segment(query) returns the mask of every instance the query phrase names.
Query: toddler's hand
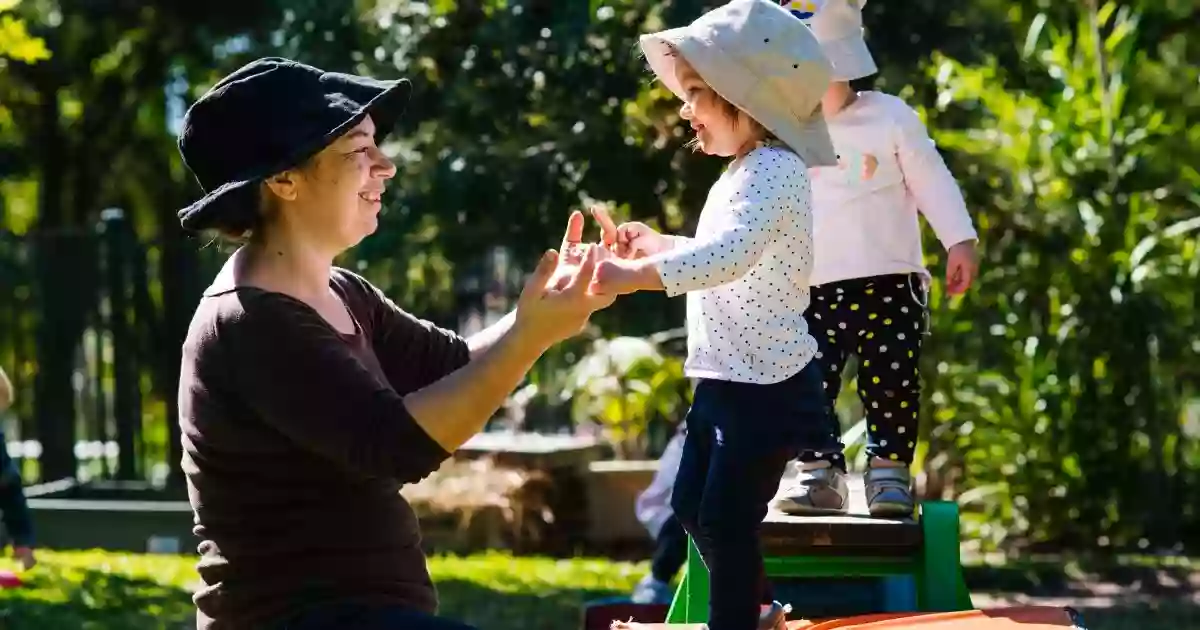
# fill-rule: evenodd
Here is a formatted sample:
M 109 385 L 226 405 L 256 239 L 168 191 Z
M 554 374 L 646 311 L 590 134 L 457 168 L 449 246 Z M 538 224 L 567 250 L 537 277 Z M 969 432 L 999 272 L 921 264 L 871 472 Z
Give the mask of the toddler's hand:
M 625 242 L 625 251 L 629 253 L 627 257 L 635 259 L 658 254 L 671 248 L 671 242 L 669 238 L 659 233 L 642 222 L 629 222 L 621 225 L 617 228 L 620 238 Z
M 642 222 L 626 222 L 617 227 L 605 208 L 597 206 L 590 210 L 601 227 L 603 244 L 614 252 L 619 258 L 634 259 L 656 254 L 670 248 L 670 240 Z
M 655 268 L 640 261 L 634 261 L 617 258 L 613 258 L 597 262 L 590 288 L 591 292 L 598 295 L 621 295 L 643 290 L 662 288 L 662 282 Z
M 966 292 L 971 285 L 977 273 L 978 266 L 975 241 L 969 240 L 955 244 L 948 250 L 946 276 L 946 290 L 951 295 L 958 295 Z

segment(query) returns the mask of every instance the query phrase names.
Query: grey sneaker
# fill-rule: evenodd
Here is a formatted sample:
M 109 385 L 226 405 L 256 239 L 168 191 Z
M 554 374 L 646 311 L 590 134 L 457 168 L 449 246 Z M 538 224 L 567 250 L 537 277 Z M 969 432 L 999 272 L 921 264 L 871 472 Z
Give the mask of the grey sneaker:
M 874 467 L 867 470 L 865 477 L 865 486 L 868 508 L 871 515 L 881 517 L 912 517 L 915 507 L 911 486 L 911 473 L 907 467 Z
M 674 592 L 669 584 L 658 580 L 652 575 L 646 575 L 636 586 L 631 597 L 631 601 L 636 604 L 670 604 L 673 600 L 674 596 Z
M 848 508 L 848 485 L 845 473 L 833 467 L 810 469 L 801 468 L 797 476 L 788 483 L 775 502 L 776 509 L 790 515 L 841 515 L 846 513 Z
M 780 604 L 777 600 L 768 605 L 763 605 L 758 625 L 758 630 L 787 630 L 787 614 L 791 612 L 791 606 Z

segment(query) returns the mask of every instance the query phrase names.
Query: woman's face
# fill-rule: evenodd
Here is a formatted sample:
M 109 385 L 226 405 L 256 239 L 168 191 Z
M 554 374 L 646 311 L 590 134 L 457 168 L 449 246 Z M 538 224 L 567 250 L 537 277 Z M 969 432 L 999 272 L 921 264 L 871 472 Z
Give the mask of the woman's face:
M 396 173 L 395 165 L 384 155 L 374 141 L 375 125 L 369 116 L 360 123 L 317 154 L 304 169 L 285 175 L 290 185 L 271 187 L 283 200 L 278 219 L 289 233 L 335 254 L 354 246 L 377 229 L 382 194 L 388 182 Z
M 732 156 L 742 154 L 757 141 L 755 126 L 745 113 L 734 108 L 734 114 L 730 114 L 723 99 L 707 84 L 687 61 L 676 53 L 674 68 L 675 78 L 685 94 L 685 99 L 680 111 L 680 116 L 689 122 L 695 132 L 698 146 L 706 154 L 718 156 Z

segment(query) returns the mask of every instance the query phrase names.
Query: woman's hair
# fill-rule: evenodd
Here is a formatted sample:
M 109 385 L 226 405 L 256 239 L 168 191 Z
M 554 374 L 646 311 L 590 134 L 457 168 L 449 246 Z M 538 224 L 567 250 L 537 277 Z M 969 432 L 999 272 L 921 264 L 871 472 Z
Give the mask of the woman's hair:
M 219 237 L 235 245 L 241 245 L 251 242 L 257 237 L 261 236 L 262 230 L 278 210 L 278 199 L 264 180 L 256 186 L 247 186 L 238 193 L 241 197 L 236 205 L 239 210 L 219 218 L 211 228 Z M 289 170 L 303 172 L 311 171 L 317 160 L 317 155 L 313 155 Z

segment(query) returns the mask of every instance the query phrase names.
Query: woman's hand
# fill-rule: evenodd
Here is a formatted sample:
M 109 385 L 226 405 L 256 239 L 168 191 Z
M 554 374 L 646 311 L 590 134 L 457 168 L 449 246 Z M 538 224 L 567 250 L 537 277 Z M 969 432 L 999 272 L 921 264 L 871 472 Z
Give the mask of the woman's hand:
M 586 244 L 582 261 L 578 266 L 565 272 L 559 252 L 550 249 L 544 254 L 532 276 L 526 284 L 518 301 L 514 329 L 524 338 L 544 349 L 583 331 L 591 314 L 612 304 L 617 296 L 592 293 L 589 289 L 602 247 Z M 550 284 L 557 274 L 561 278 L 553 283 L 559 287 Z
M 670 249 L 672 244 L 670 239 L 641 222 L 627 222 L 617 226 L 605 208 L 597 205 L 590 210 L 601 227 L 602 242 L 621 259 L 635 259 L 657 254 Z

